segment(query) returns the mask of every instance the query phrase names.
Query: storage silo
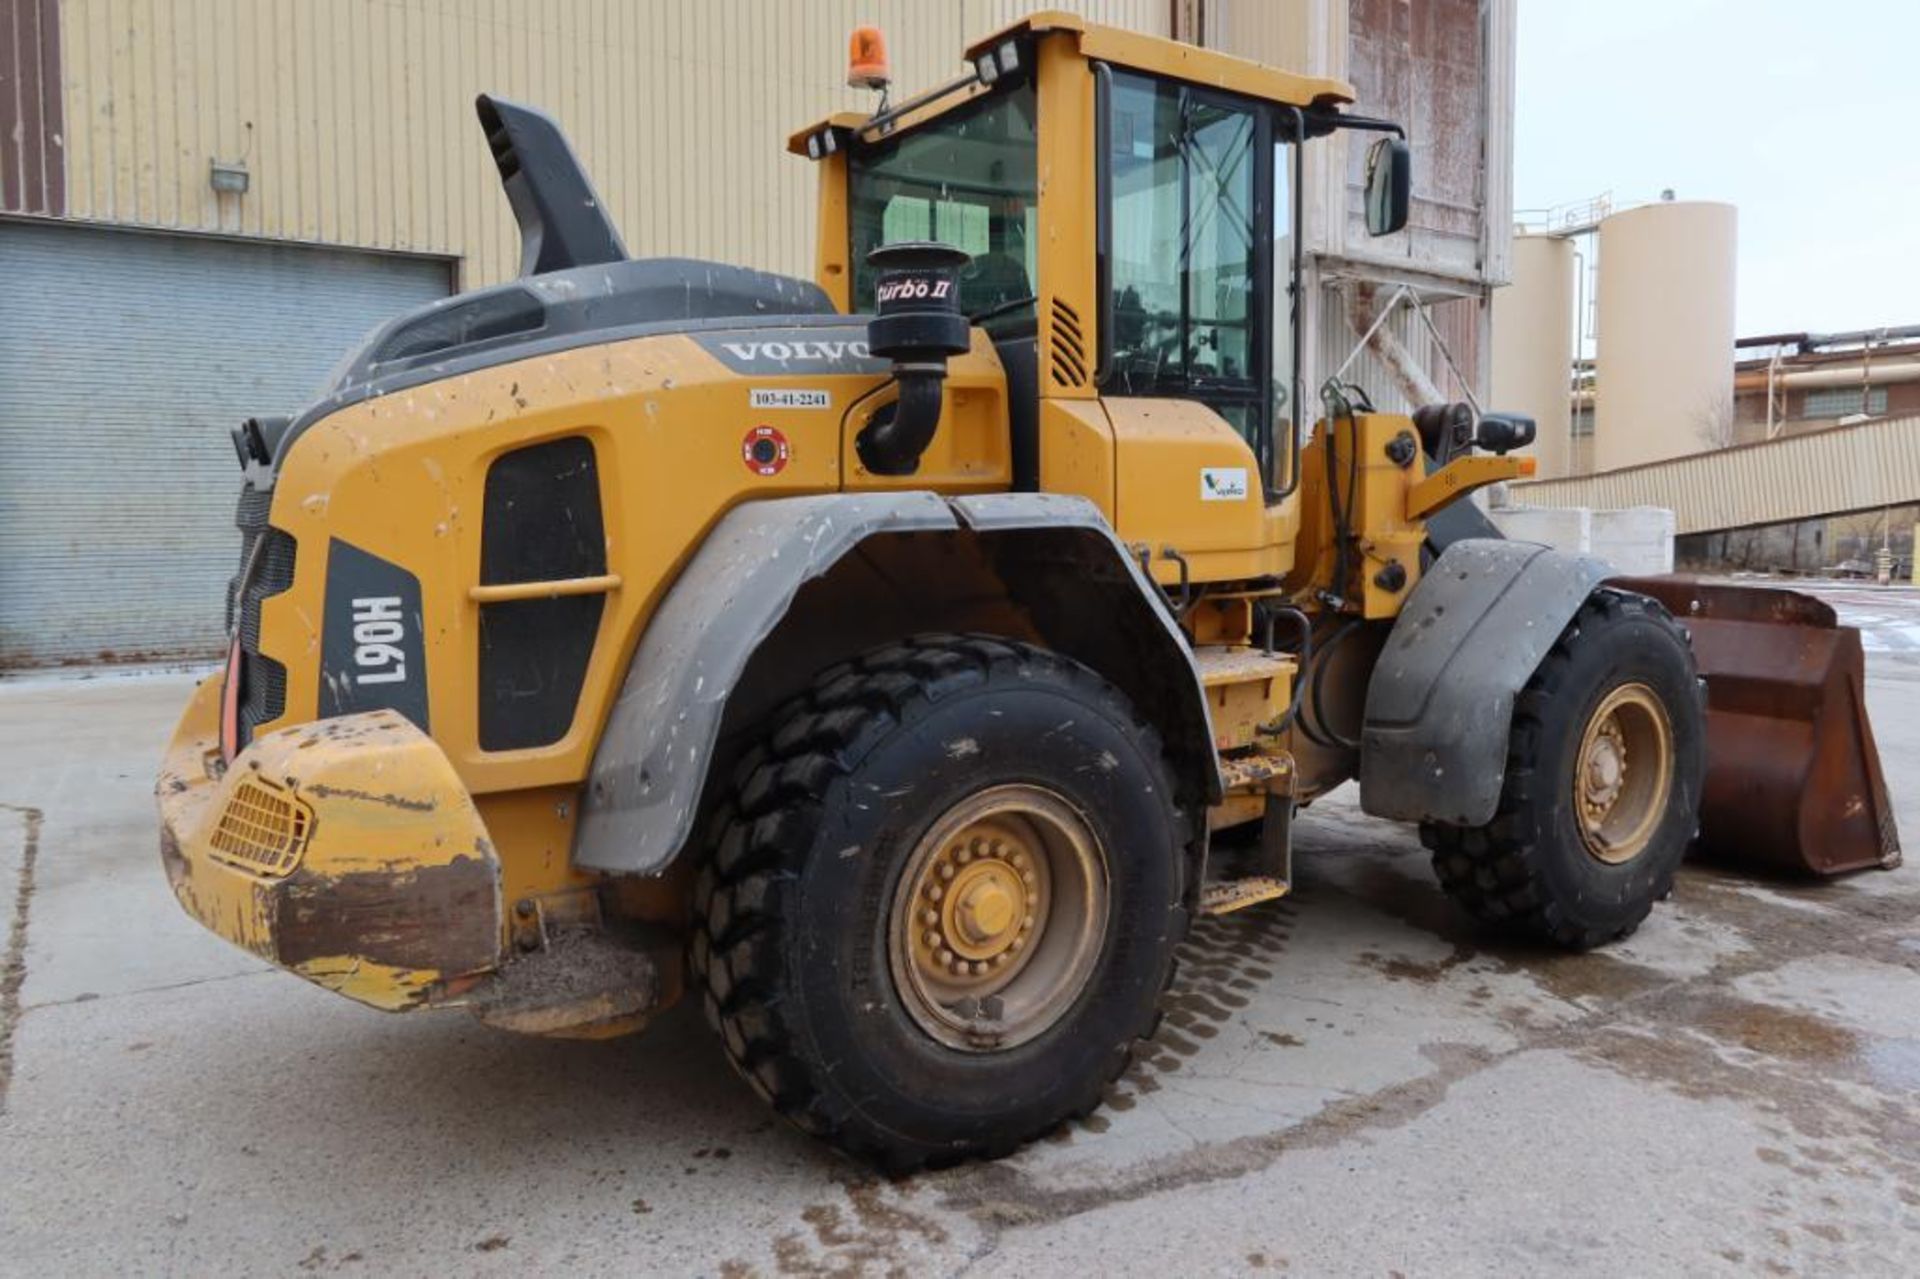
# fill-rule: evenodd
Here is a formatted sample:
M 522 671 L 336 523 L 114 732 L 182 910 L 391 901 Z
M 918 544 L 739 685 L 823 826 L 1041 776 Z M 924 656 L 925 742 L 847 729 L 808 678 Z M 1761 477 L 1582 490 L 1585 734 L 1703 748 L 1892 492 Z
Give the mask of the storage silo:
M 1516 236 L 1512 246 L 1512 281 L 1493 292 L 1490 409 L 1525 413 L 1537 422 L 1537 443 L 1528 450 L 1538 456 L 1538 477 L 1551 479 L 1571 473 L 1570 384 L 1574 337 L 1574 247 L 1572 241 L 1559 235 Z
M 1733 398 L 1734 327 L 1737 215 L 1733 205 L 1711 202 L 1663 201 L 1615 214 L 1601 221 L 1598 238 L 1594 462 L 1603 471 L 1721 447 L 1730 442 Z

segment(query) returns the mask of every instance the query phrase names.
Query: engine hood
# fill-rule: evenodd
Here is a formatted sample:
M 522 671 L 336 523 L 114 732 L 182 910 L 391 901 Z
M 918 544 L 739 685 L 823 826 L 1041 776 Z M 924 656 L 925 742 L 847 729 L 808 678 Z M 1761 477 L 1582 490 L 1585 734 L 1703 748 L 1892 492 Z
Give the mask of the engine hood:
M 589 265 L 527 277 L 431 303 L 384 323 L 335 367 L 320 398 L 300 412 L 278 439 L 274 452 L 275 468 L 298 437 L 315 422 L 351 403 L 487 367 L 598 343 L 663 333 L 847 324 L 820 287 L 809 281 L 732 265 L 685 258 L 654 258 Z

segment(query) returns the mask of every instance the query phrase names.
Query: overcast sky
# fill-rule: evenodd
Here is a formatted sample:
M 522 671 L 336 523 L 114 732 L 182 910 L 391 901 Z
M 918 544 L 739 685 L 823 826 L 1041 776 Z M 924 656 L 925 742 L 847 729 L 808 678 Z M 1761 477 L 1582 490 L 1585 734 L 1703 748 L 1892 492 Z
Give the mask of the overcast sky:
M 1920 321 L 1920 4 L 1905 0 L 1573 0 L 1519 0 L 1515 204 L 1521 210 L 1571 203 L 1609 192 L 1616 207 L 1653 200 L 1667 186 L 1681 199 L 1725 200 L 1739 207 L 1738 332 L 1742 335 L 1787 331 L 1831 331 Z

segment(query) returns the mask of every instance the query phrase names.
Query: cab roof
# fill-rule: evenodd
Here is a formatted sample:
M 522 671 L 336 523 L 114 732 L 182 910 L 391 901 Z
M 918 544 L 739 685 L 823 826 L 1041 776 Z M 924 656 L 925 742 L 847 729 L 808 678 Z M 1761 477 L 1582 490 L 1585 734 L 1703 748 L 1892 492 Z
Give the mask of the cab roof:
M 1305 107 L 1352 103 L 1355 97 L 1353 86 L 1338 80 L 1300 75 L 1214 50 L 1092 22 L 1069 12 L 1050 10 L 1034 13 L 969 45 L 965 51 L 968 63 L 1009 39 L 1063 32 L 1075 37 L 1078 54 L 1085 59 L 1216 88 L 1257 99 Z M 872 117 L 855 112 L 839 112 L 813 123 L 790 136 L 787 149 L 794 154 L 807 155 L 807 139 L 825 129 L 856 130 Z M 956 104 L 986 89 L 975 84 L 975 92 L 956 96 Z

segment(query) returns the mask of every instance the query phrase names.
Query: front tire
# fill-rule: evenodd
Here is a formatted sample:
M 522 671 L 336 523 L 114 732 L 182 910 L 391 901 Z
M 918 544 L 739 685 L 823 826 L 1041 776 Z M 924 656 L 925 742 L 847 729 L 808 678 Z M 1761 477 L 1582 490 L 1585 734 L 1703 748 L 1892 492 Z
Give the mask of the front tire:
M 1476 919 L 1578 951 L 1631 934 L 1671 888 L 1673 877 L 1696 830 L 1705 756 L 1704 694 L 1686 635 L 1659 603 L 1646 597 L 1603 587 L 1590 595 L 1515 701 L 1503 791 L 1493 821 L 1475 829 L 1429 822 L 1420 829 L 1443 889 Z
M 1187 828 L 1157 736 L 1118 691 L 1077 662 L 1027 646 L 985 637 L 927 636 L 878 650 L 828 672 L 775 718 L 762 745 L 743 762 L 696 892 L 691 964 L 730 1060 L 748 1082 L 800 1128 L 892 1170 L 1002 1155 L 1097 1105 L 1104 1087 L 1124 1070 L 1135 1042 L 1152 1033 L 1186 923 Z

